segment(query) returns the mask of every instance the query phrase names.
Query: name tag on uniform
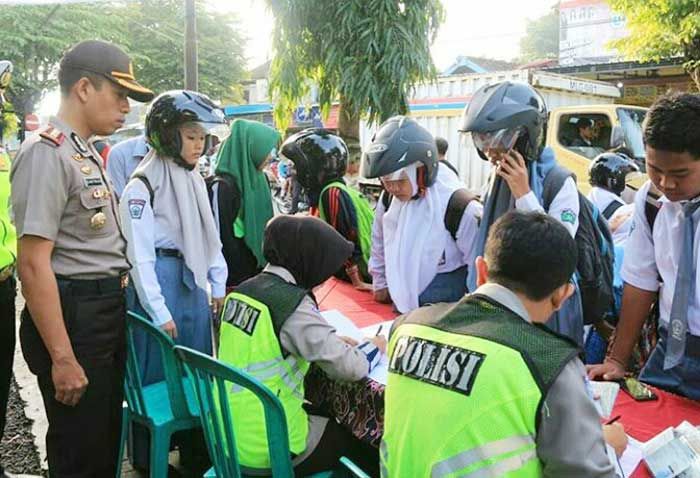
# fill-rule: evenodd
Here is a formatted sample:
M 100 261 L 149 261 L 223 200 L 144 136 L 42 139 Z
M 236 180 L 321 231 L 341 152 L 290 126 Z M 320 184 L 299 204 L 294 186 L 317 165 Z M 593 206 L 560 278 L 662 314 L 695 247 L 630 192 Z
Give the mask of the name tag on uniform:
M 83 179 L 84 183 L 84 186 L 88 188 L 92 187 L 101 186 L 104 184 L 101 177 L 87 177 Z
M 248 335 L 252 336 L 253 333 L 258 321 L 261 311 L 243 302 L 234 299 L 229 301 L 227 306 L 223 314 L 223 321 L 227 322 L 236 327 Z
M 479 369 L 486 355 L 474 351 L 414 337 L 402 336 L 397 341 L 390 359 L 389 371 L 398 374 L 412 378 L 469 396 Z

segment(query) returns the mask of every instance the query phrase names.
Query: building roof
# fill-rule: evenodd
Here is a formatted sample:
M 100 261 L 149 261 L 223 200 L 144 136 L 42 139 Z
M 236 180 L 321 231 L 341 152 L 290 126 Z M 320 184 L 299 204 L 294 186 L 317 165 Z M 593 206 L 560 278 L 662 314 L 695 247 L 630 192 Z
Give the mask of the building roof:
M 506 71 L 514 69 L 516 65 L 510 62 L 488 58 L 465 56 L 458 56 L 453 64 L 441 73 L 446 76 L 474 73 L 484 73 L 498 71 Z

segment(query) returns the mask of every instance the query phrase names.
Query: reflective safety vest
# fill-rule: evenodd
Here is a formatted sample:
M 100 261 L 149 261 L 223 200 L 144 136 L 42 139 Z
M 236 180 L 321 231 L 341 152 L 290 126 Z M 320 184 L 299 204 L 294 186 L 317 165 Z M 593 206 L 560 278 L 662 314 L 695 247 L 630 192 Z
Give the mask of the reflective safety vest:
M 371 252 L 371 240 L 372 226 L 374 219 L 374 212 L 366 198 L 358 191 L 349 187 L 342 182 L 336 181 L 325 186 L 321 192 L 321 196 L 329 189 L 333 187 L 337 187 L 349 196 L 355 208 L 358 226 L 358 240 L 362 254 L 362 261 L 358 266 L 363 276 L 369 277 L 367 266 Z M 328 223 L 328 219 L 324 210 L 322 201 L 319 201 L 319 218 Z
M 11 162 L 9 156 L 2 146 L 0 146 L 0 270 L 15 263 L 17 251 L 16 236 L 15 228 L 10 219 L 10 170 Z
M 305 450 L 308 431 L 308 416 L 302 407 L 304 396 L 304 379 L 309 367 L 309 362 L 282 351 L 279 339 L 280 330 L 289 316 L 294 312 L 306 294 L 306 290 L 269 273 L 262 273 L 240 284 L 225 300 L 220 331 L 219 360 L 251 374 L 277 395 L 285 411 L 289 436 L 290 452 L 300 454 Z M 235 436 L 240 437 L 236 442 L 240 462 L 247 467 L 268 468 L 270 464 L 263 407 L 259 399 L 251 392 L 233 384 L 229 384 L 228 395 Z
M 475 478 L 480 477 L 541 477 L 542 468 L 535 449 L 538 417 L 543 398 L 565 364 L 579 354 L 575 344 L 539 326 L 534 326 L 485 296 L 472 294 L 456 304 L 442 304 L 417 310 L 402 319 L 393 333 L 389 345 L 389 376 L 385 394 L 385 429 L 380 449 L 381 472 L 383 477 Z

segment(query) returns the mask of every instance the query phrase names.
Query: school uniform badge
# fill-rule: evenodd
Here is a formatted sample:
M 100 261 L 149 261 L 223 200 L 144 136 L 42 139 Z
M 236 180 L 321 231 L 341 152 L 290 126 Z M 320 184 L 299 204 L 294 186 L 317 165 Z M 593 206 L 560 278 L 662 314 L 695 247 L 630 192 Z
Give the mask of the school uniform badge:
M 576 215 L 572 209 L 564 209 L 561 213 L 560 217 L 562 222 L 566 223 L 575 224 L 576 220 Z
M 143 210 L 147 201 L 140 199 L 130 199 L 128 202 L 128 207 L 131 219 L 140 219 L 142 216 Z

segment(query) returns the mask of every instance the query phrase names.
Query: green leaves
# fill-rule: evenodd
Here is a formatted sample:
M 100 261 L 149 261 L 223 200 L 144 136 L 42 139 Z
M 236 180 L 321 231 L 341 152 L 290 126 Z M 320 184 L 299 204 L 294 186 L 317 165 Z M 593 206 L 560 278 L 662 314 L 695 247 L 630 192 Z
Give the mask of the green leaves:
M 31 112 L 45 92 L 57 86 L 56 70 L 63 52 L 72 45 L 85 39 L 101 39 L 120 45 L 133 57 L 138 81 L 157 92 L 183 87 L 183 57 L 184 9 L 182 0 L 143 0 L 92 4 L 70 4 L 58 6 L 5 6 L 0 9 L 0 55 L 14 63 L 13 81 L 8 94 L 19 113 Z M 199 90 L 217 100 L 235 102 L 243 100 L 239 81 L 245 77 L 244 41 L 237 30 L 237 17 L 208 11 L 202 1 L 197 2 L 197 27 L 199 47 Z
M 527 20 L 525 36 L 520 41 L 520 61 L 527 62 L 542 59 L 546 59 L 557 58 L 559 54 L 559 32 L 560 20 L 558 5 L 553 7 L 551 13 L 534 20 Z
M 683 56 L 687 59 L 684 66 L 700 89 L 700 0 L 610 0 L 612 9 L 625 14 L 630 35 L 626 38 L 612 43 L 613 46 L 629 57 L 643 61 L 657 61 L 666 57 Z
M 434 39 L 444 14 L 440 0 L 340 0 L 332 2 L 321 0 L 268 0 L 268 5 L 275 16 L 274 57 L 271 73 L 271 95 L 275 101 L 275 120 L 282 129 L 288 124 L 291 108 L 303 102 L 308 90 L 308 80 L 314 81 L 319 87 L 319 98 L 322 109 L 327 110 L 333 101 L 344 97 L 343 108 L 353 117 L 367 116 L 370 121 L 381 121 L 393 115 L 406 112 L 406 98 L 411 85 L 434 76 L 435 72 L 429 50 L 430 42 Z

